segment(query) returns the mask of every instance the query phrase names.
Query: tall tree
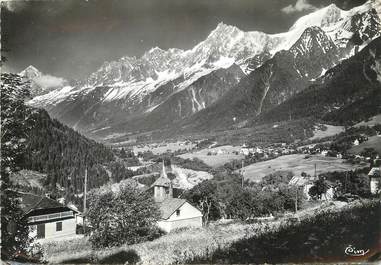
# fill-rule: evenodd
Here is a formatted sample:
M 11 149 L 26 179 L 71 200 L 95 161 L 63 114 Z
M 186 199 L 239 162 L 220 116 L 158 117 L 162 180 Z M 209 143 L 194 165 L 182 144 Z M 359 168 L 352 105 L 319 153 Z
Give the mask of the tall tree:
M 322 195 L 326 193 L 328 189 L 328 185 L 326 181 L 324 179 L 320 178 L 314 182 L 314 186 L 312 186 L 308 192 L 310 196 L 314 199 L 321 199 Z
M 195 186 L 191 189 L 186 192 L 183 196 L 188 200 L 199 207 L 202 212 L 203 216 L 203 222 L 205 226 L 209 221 L 218 219 L 221 216 L 220 209 L 216 193 L 217 189 L 216 183 L 209 181 L 203 181 Z
M 2 73 L 1 76 L 1 95 L 0 99 L 1 117 L 1 182 L 1 255 L 1 259 L 12 258 L 19 252 L 25 250 L 28 245 L 28 227 L 25 220 L 16 195 L 9 178 L 10 174 L 17 171 L 22 167 L 28 130 L 28 112 L 24 100 L 29 96 L 28 83 L 24 83 L 19 75 Z
M 105 187 L 90 191 L 88 199 L 88 210 L 86 214 L 90 229 L 90 241 L 94 248 L 117 246 L 127 243 L 132 244 L 148 240 L 151 240 L 160 235 L 158 228 L 156 226 L 156 222 L 160 216 L 160 212 L 149 193 L 141 192 L 131 185 L 122 185 L 118 192 L 113 192 L 110 187 Z

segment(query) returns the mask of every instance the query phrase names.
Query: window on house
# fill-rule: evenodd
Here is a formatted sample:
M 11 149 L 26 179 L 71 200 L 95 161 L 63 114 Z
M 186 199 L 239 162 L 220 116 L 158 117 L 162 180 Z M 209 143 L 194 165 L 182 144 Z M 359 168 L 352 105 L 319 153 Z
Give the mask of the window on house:
M 56 231 L 62 231 L 62 222 L 56 222 Z
M 179 216 L 180 214 L 180 210 L 178 210 L 180 209 L 176 210 L 176 216 Z
M 43 238 L 45 238 L 45 224 L 38 224 L 37 227 L 37 237 L 38 239 Z

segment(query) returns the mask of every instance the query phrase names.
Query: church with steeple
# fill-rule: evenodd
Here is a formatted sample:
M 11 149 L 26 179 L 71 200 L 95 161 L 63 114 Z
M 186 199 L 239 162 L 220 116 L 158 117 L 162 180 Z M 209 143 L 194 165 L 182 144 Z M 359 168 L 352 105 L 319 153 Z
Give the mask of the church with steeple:
M 165 167 L 164 161 L 163 160 L 162 166 L 162 170 L 159 178 L 153 183 L 151 187 L 153 188 L 154 194 L 154 198 L 155 202 L 161 202 L 168 198 L 173 198 L 173 185 L 172 181 L 168 178 Z
M 160 210 L 161 214 L 161 218 L 158 222 L 158 226 L 164 231 L 169 232 L 173 230 L 178 228 L 189 227 L 202 227 L 202 213 L 198 208 L 194 206 L 184 199 L 180 198 L 175 198 L 178 196 L 174 196 L 180 190 L 168 176 L 166 172 L 164 161 L 163 160 L 162 169 L 160 176 L 151 186 L 149 190 L 153 190 L 153 195 L 155 203 L 157 204 Z

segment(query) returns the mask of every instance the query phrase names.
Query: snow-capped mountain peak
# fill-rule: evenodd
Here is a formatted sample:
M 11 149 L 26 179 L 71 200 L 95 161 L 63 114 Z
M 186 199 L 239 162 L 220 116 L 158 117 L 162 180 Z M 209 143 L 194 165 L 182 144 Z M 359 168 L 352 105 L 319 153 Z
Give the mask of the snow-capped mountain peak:
M 21 76 L 25 79 L 30 81 L 30 91 L 32 96 L 37 96 L 42 94 L 46 94 L 46 93 L 58 88 L 63 88 L 61 87 L 67 83 L 65 79 L 46 74 L 44 74 L 35 67 L 32 65 L 30 65 L 18 74 Z
M 345 46 L 348 41 L 352 36 L 351 28 L 345 28 L 345 24 L 352 25 L 352 18 L 357 14 L 365 13 L 372 9 L 371 1 L 361 6 L 345 12 L 333 4 L 302 17 L 295 22 L 288 32 L 277 34 L 268 34 L 256 31 L 245 32 L 234 26 L 220 22 L 204 40 L 191 49 L 185 51 L 175 48 L 164 50 L 158 47 L 153 47 L 140 58 L 130 57 L 125 57 L 113 62 L 106 62 L 94 73 L 88 78 L 87 86 L 96 86 L 117 84 L 127 86 L 132 82 L 138 82 L 144 87 L 155 87 L 157 80 L 164 81 L 158 77 L 158 73 L 172 73 L 167 76 L 173 79 L 183 74 L 190 76 L 197 72 L 207 73 L 214 69 L 230 67 L 235 61 L 245 72 L 247 68 L 245 61 L 249 58 L 257 56 L 261 58 L 261 54 L 272 55 L 281 50 L 289 50 L 308 27 L 321 27 L 337 45 Z M 142 91 L 146 89 L 138 89 Z
M 305 79 L 312 78 L 322 72 L 321 68 L 328 69 L 354 50 L 354 45 L 353 36 L 358 33 L 359 42 L 365 42 L 380 35 L 380 20 L 373 8 L 372 1 L 361 6 L 345 11 L 332 4 L 298 19 L 288 32 L 276 34 L 268 34 L 256 31 L 244 31 L 235 26 L 228 25 L 222 22 L 217 25 L 205 39 L 189 50 L 184 50 L 173 48 L 165 50 L 159 47 L 153 47 L 140 57 L 132 57 L 126 56 L 114 61 L 103 63 L 101 67 L 80 84 L 74 87 L 64 87 L 34 99 L 31 104 L 54 109 L 59 117 L 61 112 L 70 117 L 63 117 L 71 122 L 75 121 L 77 117 L 71 117 L 65 110 L 69 104 L 88 101 L 89 110 L 85 113 L 93 113 L 92 119 L 101 120 L 101 112 L 106 120 L 113 120 L 112 112 L 105 111 L 104 105 L 110 106 L 118 112 L 125 113 L 124 118 L 135 117 L 143 113 L 147 114 L 162 108 L 176 108 L 182 118 L 186 112 L 193 113 L 205 108 L 223 94 L 210 91 L 211 83 L 227 89 L 237 83 L 243 75 L 242 70 L 248 75 L 280 51 L 285 49 L 291 57 L 297 58 L 293 66 L 299 77 Z M 171 106 L 162 103 L 168 102 L 169 98 L 183 92 L 184 100 L 179 100 Z M 74 122 L 75 126 L 82 126 L 79 122 Z M 189 107 L 189 101 L 194 105 Z M 91 124 L 98 124 L 92 120 Z M 84 122 L 89 118 L 83 118 Z
M 223 35 L 227 36 L 228 38 L 231 33 L 241 31 L 240 29 L 235 26 L 230 25 L 223 23 L 225 22 L 221 22 L 219 23 L 218 23 L 216 28 L 212 31 L 211 32 L 208 36 L 208 38 L 210 38 L 214 36 Z
M 29 66 L 19 73 L 20 76 L 30 79 L 34 79 L 34 78 L 42 76 L 42 74 L 37 68 L 32 65 Z
M 304 16 L 298 19 L 292 26 L 288 31 L 292 31 L 296 29 L 304 28 L 314 26 L 324 27 L 328 27 L 338 22 L 342 17 L 342 10 L 335 5 L 336 4 L 332 4 L 328 6 L 314 12 L 310 14 Z

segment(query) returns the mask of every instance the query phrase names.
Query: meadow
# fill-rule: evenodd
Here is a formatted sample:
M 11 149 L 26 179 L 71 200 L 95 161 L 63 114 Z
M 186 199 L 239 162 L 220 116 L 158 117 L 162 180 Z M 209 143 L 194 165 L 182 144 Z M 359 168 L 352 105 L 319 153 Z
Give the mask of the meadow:
M 308 138 L 311 140 L 319 139 L 327 137 L 333 136 L 340 133 L 344 131 L 344 126 L 336 126 L 324 124 L 323 125 L 317 126 L 315 126 L 315 128 L 313 132 L 314 137 Z
M 146 144 L 137 145 L 133 146 L 133 151 L 137 153 L 140 152 L 152 151 L 153 154 L 158 155 L 165 153 L 168 151 L 173 152 L 185 149 L 190 150 L 196 146 L 196 143 L 176 141 L 178 142 L 166 142 Z
M 28 170 L 21 170 L 11 175 L 11 180 L 13 184 L 28 187 L 34 188 L 43 189 L 43 184 L 46 179 L 47 175 L 36 171 Z
M 381 114 L 374 116 L 367 121 L 363 121 L 359 123 L 356 124 L 355 127 L 366 126 L 370 126 L 370 127 L 375 125 L 377 124 L 381 124 Z
M 223 145 L 225 146 L 220 146 L 211 148 L 207 148 L 194 152 L 189 152 L 178 156 L 184 159 L 190 159 L 197 158 L 201 160 L 209 166 L 216 168 L 223 165 L 228 162 L 235 160 L 243 159 L 244 155 L 240 153 L 241 147 L 239 146 Z M 208 155 L 208 153 L 211 154 L 212 155 Z M 235 153 L 238 152 L 238 154 Z
M 58 242 L 42 245 L 45 260 L 50 263 L 116 263 L 161 264 L 161 265 L 191 263 L 225 263 L 236 262 L 241 263 L 245 260 L 237 260 L 239 256 L 235 255 L 231 251 L 241 244 L 265 238 L 274 239 L 278 234 L 281 238 L 292 230 L 297 240 L 304 240 L 304 237 L 309 237 L 310 233 L 304 232 L 299 235 L 299 225 L 305 229 L 311 229 L 311 225 L 316 226 L 321 222 L 322 228 L 330 232 L 334 231 L 330 224 L 336 225 L 344 215 L 344 222 L 351 224 L 358 221 L 358 212 L 362 214 L 375 212 L 367 211 L 369 207 L 374 207 L 375 202 L 354 202 L 350 204 L 335 202 L 326 202 L 315 208 L 303 210 L 299 212 L 297 221 L 284 216 L 272 222 L 254 223 L 244 223 L 226 220 L 213 223 L 206 227 L 195 229 L 183 229 L 163 236 L 155 240 L 134 245 L 126 245 L 116 248 L 97 250 L 92 250 L 86 238 L 68 242 Z M 257 244 L 247 245 L 242 250 L 249 249 L 251 254 L 247 262 L 261 261 L 260 264 L 268 260 L 264 259 L 259 260 L 253 258 L 258 257 L 263 258 L 263 251 Z M 274 249 L 269 251 L 276 251 L 287 243 L 283 237 L 282 241 L 273 241 Z M 327 244 L 337 244 L 338 241 L 330 241 L 328 237 L 321 241 Z M 304 241 L 298 242 L 289 237 L 290 243 L 303 245 Z M 313 249 L 313 245 L 304 247 Z M 345 230 L 349 237 L 350 230 Z M 226 260 L 230 255 L 233 260 Z M 339 246 L 348 242 L 342 241 Z M 346 224 L 341 224 L 343 229 Z M 365 225 L 363 228 L 370 230 Z M 360 209 L 352 213 L 354 209 Z M 330 217 L 324 219 L 324 215 Z M 348 229 L 354 229 L 350 225 Z M 327 236 L 324 232 L 321 236 Z M 267 245 L 271 244 L 268 239 Z M 379 211 L 379 200 L 377 206 Z M 367 218 L 362 221 L 367 222 Z
M 348 151 L 353 154 L 358 154 L 362 152 L 366 148 L 373 148 L 379 153 L 381 153 L 381 135 L 379 136 L 375 135 L 377 136 L 372 136 L 368 138 L 368 140 L 362 143 L 357 146 L 354 146 Z
M 179 186 L 183 189 L 189 189 L 193 187 L 199 183 L 205 180 L 212 179 L 213 175 L 207 172 L 203 171 L 197 171 L 189 169 L 183 168 L 173 165 L 172 168 L 172 173 L 174 173 L 178 182 Z
M 301 175 L 302 172 L 305 172 L 310 175 L 314 175 L 315 169 L 315 163 L 316 165 L 316 175 L 323 173 L 334 171 L 347 171 L 355 169 L 361 167 L 360 165 L 354 164 L 345 163 L 345 160 L 339 158 L 333 157 L 327 157 L 320 155 L 314 155 L 294 154 L 291 155 L 286 155 L 278 157 L 274 159 L 269 160 L 252 164 L 243 168 L 243 174 L 245 178 L 253 181 L 258 182 L 265 176 L 274 173 L 278 171 L 292 171 L 296 176 Z

